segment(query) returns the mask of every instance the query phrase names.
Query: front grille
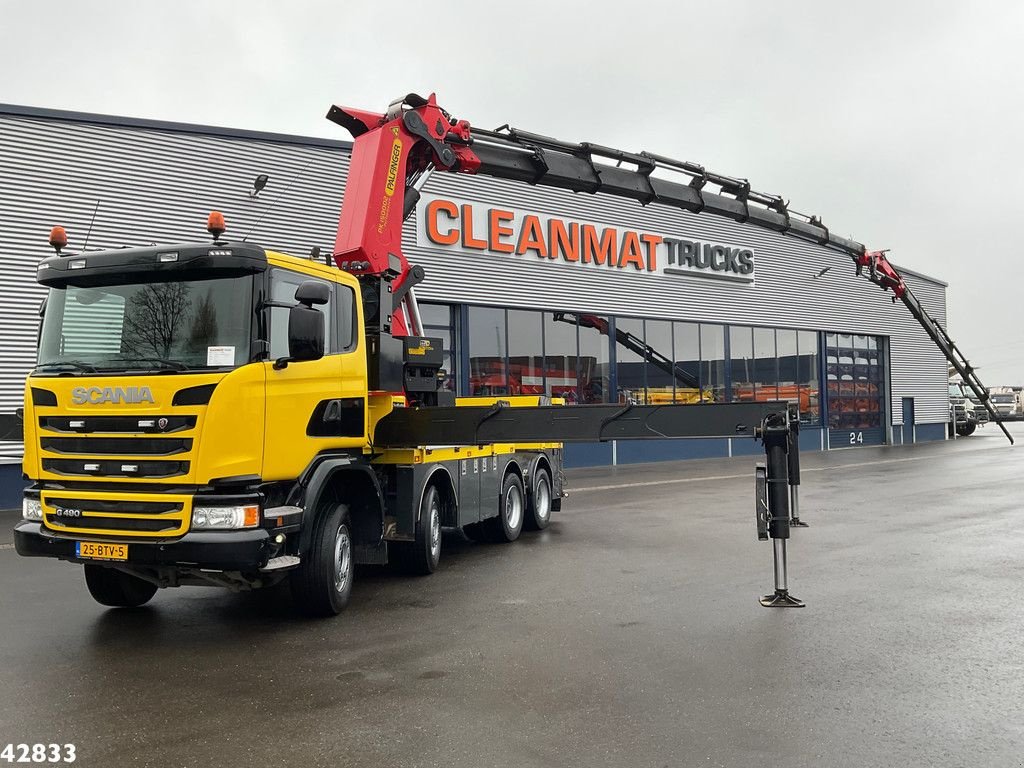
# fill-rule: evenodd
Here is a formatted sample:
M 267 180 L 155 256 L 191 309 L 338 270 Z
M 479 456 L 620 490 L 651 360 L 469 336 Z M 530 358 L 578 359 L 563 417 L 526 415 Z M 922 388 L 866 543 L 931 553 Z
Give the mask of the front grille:
M 142 438 L 120 437 L 73 438 L 69 437 L 43 437 L 40 442 L 43 450 L 56 453 L 70 454 L 105 455 L 134 455 L 167 456 L 188 452 L 192 446 L 192 438 Z
M 45 527 L 59 534 L 73 537 L 85 534 L 127 538 L 134 540 L 144 537 L 164 538 L 184 534 L 188 528 L 190 511 L 187 496 L 165 497 L 161 494 L 148 494 L 148 498 L 137 498 L 135 494 L 118 494 L 99 499 L 91 498 L 85 493 L 66 494 L 43 490 L 42 497 Z
M 42 463 L 44 471 L 69 476 L 163 478 L 187 474 L 189 467 L 189 461 L 118 460 L 104 459 L 95 460 L 89 459 L 63 459 L 43 458 Z
M 69 508 L 84 512 L 112 513 L 119 514 L 146 515 L 157 515 L 183 511 L 184 503 L 176 501 L 140 501 L 132 499 L 124 499 L 102 500 L 71 497 L 52 497 L 46 496 L 46 503 L 55 509 L 55 514 L 60 515 L 60 508 Z
M 68 517 L 56 514 L 45 514 L 47 526 L 55 526 L 59 528 L 74 528 L 109 532 L 114 531 L 126 531 L 154 533 L 158 532 L 177 531 L 181 526 L 182 521 L 177 518 L 154 518 L 148 519 L 116 517 L 83 516 L 79 517 Z
M 70 433 L 140 433 L 169 434 L 195 428 L 197 417 L 184 415 L 164 416 L 137 416 L 89 416 L 85 417 L 65 416 L 44 416 L 39 418 L 39 424 L 42 430 Z

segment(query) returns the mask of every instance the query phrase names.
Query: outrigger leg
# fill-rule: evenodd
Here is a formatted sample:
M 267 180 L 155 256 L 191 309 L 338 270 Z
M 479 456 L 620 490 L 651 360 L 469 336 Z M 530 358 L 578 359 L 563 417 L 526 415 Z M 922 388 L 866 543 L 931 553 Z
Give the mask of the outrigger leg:
M 758 518 L 759 538 L 771 538 L 773 542 L 774 575 L 775 587 L 774 593 L 760 598 L 760 605 L 767 607 L 804 607 L 804 603 L 789 594 L 787 572 L 787 540 L 790 536 L 789 495 L 789 479 L 791 419 L 780 414 L 769 417 L 762 426 L 762 438 L 766 454 L 766 467 L 757 469 L 759 479 L 763 477 L 764 499 L 758 498 Z
M 799 408 L 794 404 L 790 405 L 790 423 L 788 453 L 788 479 L 790 498 L 790 527 L 809 527 L 807 523 L 801 520 L 799 512 L 800 460 L 799 433 L 800 429 Z

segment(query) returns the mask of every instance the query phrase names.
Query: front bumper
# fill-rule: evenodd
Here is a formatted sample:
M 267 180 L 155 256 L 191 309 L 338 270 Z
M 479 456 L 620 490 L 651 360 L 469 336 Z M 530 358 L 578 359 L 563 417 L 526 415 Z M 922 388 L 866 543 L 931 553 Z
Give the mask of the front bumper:
M 275 547 L 271 539 L 272 533 L 265 529 L 258 528 L 234 531 L 192 532 L 172 541 L 142 542 L 119 540 L 128 545 L 128 561 L 118 561 L 124 565 L 147 567 L 166 566 L 231 571 L 254 571 L 266 565 Z M 23 520 L 14 527 L 14 544 L 19 555 L 34 557 L 50 557 L 77 562 L 101 562 L 75 558 L 75 541 L 96 540 L 86 536 L 74 538 L 49 532 L 39 522 Z

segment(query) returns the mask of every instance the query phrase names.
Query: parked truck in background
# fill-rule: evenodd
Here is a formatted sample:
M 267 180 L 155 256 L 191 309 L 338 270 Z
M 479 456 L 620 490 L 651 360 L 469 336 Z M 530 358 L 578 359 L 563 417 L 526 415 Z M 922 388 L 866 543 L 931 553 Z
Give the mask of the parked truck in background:
M 949 385 L 950 419 L 949 424 L 949 434 L 964 437 L 972 435 L 980 424 L 987 422 L 988 418 L 981 419 L 983 412 L 987 418 L 987 414 L 984 408 L 979 409 L 969 395 L 969 390 L 960 380 L 950 380 Z
M 989 390 L 992 404 L 1001 417 L 1010 420 L 1019 418 L 1021 414 L 1019 392 L 1010 387 L 994 387 Z

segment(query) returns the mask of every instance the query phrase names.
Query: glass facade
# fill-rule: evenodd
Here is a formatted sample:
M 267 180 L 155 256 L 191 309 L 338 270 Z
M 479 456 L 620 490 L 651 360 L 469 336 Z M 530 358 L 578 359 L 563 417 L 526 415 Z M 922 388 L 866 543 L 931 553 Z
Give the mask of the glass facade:
M 881 339 L 874 336 L 827 333 L 825 338 L 826 376 L 828 399 L 828 421 L 830 429 L 859 430 L 882 427 L 884 383 Z
M 507 359 L 506 310 L 497 308 L 471 306 L 469 310 L 468 325 L 469 373 L 469 395 L 488 396 L 519 394 L 510 390 Z
M 451 391 L 456 391 L 459 378 L 459 360 L 456 353 L 458 347 L 457 338 L 458 324 L 457 319 L 458 309 L 452 305 L 440 304 L 420 303 L 420 311 L 424 326 L 424 334 L 429 337 L 437 337 L 442 338 L 444 353 L 445 388 Z
M 571 403 L 622 403 L 645 404 L 787 400 L 799 404 L 803 424 L 822 427 L 821 378 L 825 375 L 828 409 L 827 426 L 833 429 L 864 429 L 884 426 L 884 344 L 880 337 L 787 329 L 660 320 L 578 313 L 423 303 L 421 308 L 427 333 L 444 339 L 448 386 L 460 393 L 479 396 L 524 395 L 560 397 Z

